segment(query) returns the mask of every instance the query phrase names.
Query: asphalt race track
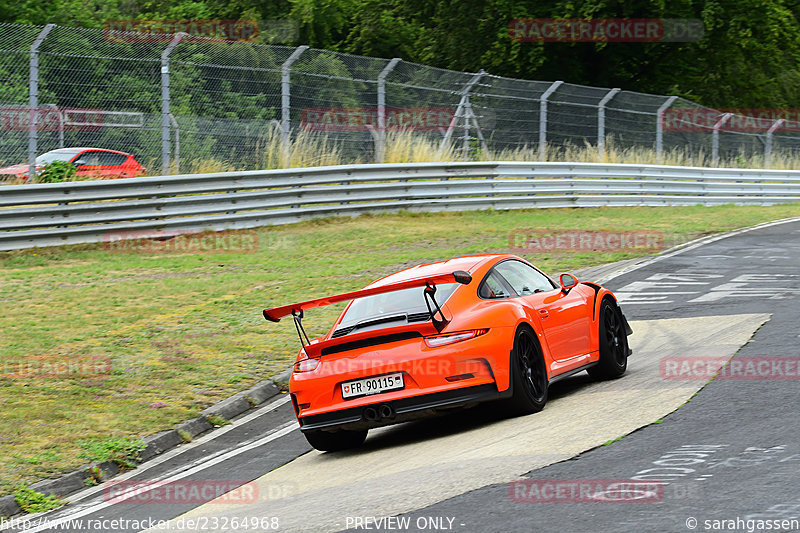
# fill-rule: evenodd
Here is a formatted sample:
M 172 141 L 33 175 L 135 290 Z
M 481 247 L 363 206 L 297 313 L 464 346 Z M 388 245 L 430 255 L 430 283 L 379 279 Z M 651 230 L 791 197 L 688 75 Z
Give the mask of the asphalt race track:
M 43 516 L 51 521 L 25 531 L 141 531 L 161 520 L 172 520 L 148 531 L 339 531 L 650 531 L 747 531 L 750 525 L 769 520 L 770 531 L 791 530 L 775 520 L 800 518 L 800 400 L 800 267 L 800 221 L 775 224 L 694 245 L 637 265 L 608 280 L 598 279 L 618 293 L 634 331 L 628 373 L 621 379 L 596 384 L 583 374 L 553 385 L 550 401 L 543 412 L 515 419 L 504 418 L 491 403 L 459 414 L 372 431 L 365 445 L 356 451 L 328 454 L 312 451 L 298 431 L 286 395 L 221 429 L 114 480 L 191 484 L 228 481 L 228 487 L 242 486 L 212 503 L 164 501 L 149 498 L 147 489 L 130 500 L 114 501 L 107 483 L 74 496 L 70 506 Z M 721 379 L 707 380 L 727 361 Z

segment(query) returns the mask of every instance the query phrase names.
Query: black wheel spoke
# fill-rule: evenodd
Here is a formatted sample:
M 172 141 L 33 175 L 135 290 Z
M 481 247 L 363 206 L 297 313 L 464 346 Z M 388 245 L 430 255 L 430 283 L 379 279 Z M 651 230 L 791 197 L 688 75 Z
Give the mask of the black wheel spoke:
M 514 340 L 512 356 L 512 369 L 513 391 L 512 396 L 508 401 L 514 413 L 527 414 L 540 411 L 547 401 L 548 385 L 546 368 L 544 360 L 535 332 L 526 327 L 522 327 L 517 330 Z
M 627 335 L 624 318 L 619 308 L 611 299 L 603 301 L 601 305 L 599 324 L 599 344 L 600 358 L 597 365 L 589 370 L 589 374 L 596 379 L 605 379 L 618 377 L 625 373 L 627 367 L 628 349 Z
M 518 359 L 521 373 L 524 379 L 524 384 L 529 390 L 532 396 L 537 400 L 543 397 L 546 386 L 546 379 L 541 358 L 536 351 L 532 340 L 527 332 L 522 332 L 519 336 L 518 344 L 519 352 L 519 358 Z

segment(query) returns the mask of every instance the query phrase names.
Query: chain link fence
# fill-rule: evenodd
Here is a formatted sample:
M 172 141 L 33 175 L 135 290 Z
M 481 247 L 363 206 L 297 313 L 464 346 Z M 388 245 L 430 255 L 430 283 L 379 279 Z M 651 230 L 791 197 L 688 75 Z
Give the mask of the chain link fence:
M 207 40 L 183 34 L 130 38 L 94 29 L 0 24 L 0 164 L 33 164 L 35 156 L 58 147 L 89 146 L 130 152 L 155 175 L 186 171 L 188 161 L 217 161 L 229 169 L 246 170 L 277 166 L 264 155 L 272 142 L 289 151 L 292 139 L 304 131 L 321 137 L 340 151 L 345 162 L 383 161 L 387 132 L 411 131 L 443 148 L 450 147 L 463 159 L 480 158 L 481 154 L 527 149 L 540 160 L 551 159 L 568 147 L 585 147 L 602 151 L 610 143 L 621 149 L 636 147 L 661 153 L 678 148 L 685 151 L 690 165 L 695 157 L 713 164 L 761 154 L 767 167 L 773 151 L 796 152 L 800 147 L 797 123 L 772 117 L 747 126 L 745 117 L 707 108 L 680 98 L 561 83 L 512 79 L 488 74 L 451 71 L 403 61 L 365 57 L 309 48 Z

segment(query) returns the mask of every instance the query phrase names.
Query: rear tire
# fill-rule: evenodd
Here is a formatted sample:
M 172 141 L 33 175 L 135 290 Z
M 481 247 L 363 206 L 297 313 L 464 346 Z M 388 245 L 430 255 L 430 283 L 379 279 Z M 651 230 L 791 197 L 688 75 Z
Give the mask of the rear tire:
M 605 298 L 601 304 L 599 316 L 599 360 L 598 364 L 588 369 L 588 373 L 593 379 L 600 380 L 614 379 L 623 375 L 627 368 L 627 360 L 629 349 L 624 321 L 618 306 L 610 298 Z
M 320 451 L 325 451 L 334 452 L 357 447 L 364 443 L 367 436 L 368 430 L 340 430 L 333 432 L 318 430 L 303 433 L 305 437 L 311 446 Z
M 511 381 L 513 389 L 512 397 L 507 402 L 510 413 L 514 415 L 520 415 L 534 413 L 542 410 L 547 402 L 548 392 L 548 380 L 546 368 L 540 346 L 533 331 L 528 327 L 521 327 L 516 331 L 511 357 Z

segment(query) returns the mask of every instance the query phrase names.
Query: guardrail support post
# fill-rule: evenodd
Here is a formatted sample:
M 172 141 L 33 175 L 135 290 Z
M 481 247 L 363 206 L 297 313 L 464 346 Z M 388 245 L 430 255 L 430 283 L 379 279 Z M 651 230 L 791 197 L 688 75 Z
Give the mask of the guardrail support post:
M 170 62 L 169 58 L 172 52 L 187 33 L 180 32 L 175 35 L 167 47 L 162 51 L 161 58 L 161 91 L 162 95 L 161 110 L 162 119 L 161 122 L 162 130 L 161 134 L 162 146 L 162 173 L 169 176 L 170 172 Z
M 540 161 L 544 161 L 546 154 L 547 115 L 547 100 L 564 81 L 555 81 L 542 95 L 540 99 L 539 138 L 539 143 L 538 152 Z
M 48 24 L 41 31 L 30 48 L 29 77 L 29 110 L 28 139 L 28 157 L 29 173 L 28 182 L 32 182 L 35 179 L 36 159 L 38 148 L 38 95 L 39 73 L 39 48 L 48 35 L 56 25 L 54 24 Z
M 730 118 L 734 114 L 730 113 L 725 113 L 715 124 L 713 127 L 712 140 L 712 165 L 717 168 L 719 161 L 719 132 L 721 128 Z
M 386 79 L 392 71 L 401 60 L 401 58 L 393 58 L 384 68 L 379 75 L 377 81 L 377 112 L 378 128 L 375 147 L 375 160 L 378 164 L 384 162 L 385 150 L 385 133 L 386 127 L 385 123 L 386 115 L 385 103 L 386 95 Z
M 613 88 L 602 98 L 598 105 L 598 142 L 597 140 L 598 155 L 602 158 L 605 152 L 605 107 L 608 103 L 621 89 L 619 88 Z
M 764 158 L 764 165 L 766 169 L 770 168 L 771 164 L 771 159 L 773 144 L 773 133 L 783 125 L 787 121 L 784 119 L 777 119 L 766 132 L 766 136 Z
M 657 109 L 656 148 L 656 153 L 657 161 L 661 162 L 663 151 L 663 116 L 666 110 L 677 100 L 678 96 L 671 96 Z
M 281 127 L 282 149 L 285 162 L 288 168 L 289 148 L 291 122 L 290 111 L 291 96 L 290 89 L 290 67 L 309 46 L 305 45 L 301 45 L 293 52 L 281 66 Z

